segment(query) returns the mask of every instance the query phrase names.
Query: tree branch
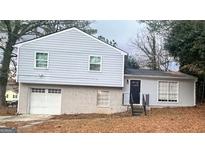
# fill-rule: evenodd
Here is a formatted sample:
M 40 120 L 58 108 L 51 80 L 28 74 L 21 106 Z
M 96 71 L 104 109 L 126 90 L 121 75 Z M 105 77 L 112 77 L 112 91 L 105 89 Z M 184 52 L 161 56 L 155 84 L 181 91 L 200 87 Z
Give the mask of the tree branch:
M 21 32 L 19 35 L 20 37 L 24 35 L 28 32 L 29 32 L 38 27 L 42 25 L 45 25 L 46 23 L 46 21 L 37 21 L 39 22 L 35 21 L 37 22 L 31 23 L 29 25 L 29 22 Z
M 11 57 L 17 57 L 17 54 L 13 53 L 12 52 Z
M 8 31 L 9 34 L 12 30 L 11 29 L 10 21 L 9 20 L 5 20 L 4 23 L 5 24 Z
M 5 51 L 5 48 L 2 46 L 0 46 L 0 50 L 1 49 Z
M 17 66 L 16 68 L 17 64 L 15 60 L 13 59 L 11 59 L 11 61 L 14 67 L 14 69 L 13 73 L 16 74 L 17 68 Z M 15 75 L 14 74 L 14 76 L 15 76 Z

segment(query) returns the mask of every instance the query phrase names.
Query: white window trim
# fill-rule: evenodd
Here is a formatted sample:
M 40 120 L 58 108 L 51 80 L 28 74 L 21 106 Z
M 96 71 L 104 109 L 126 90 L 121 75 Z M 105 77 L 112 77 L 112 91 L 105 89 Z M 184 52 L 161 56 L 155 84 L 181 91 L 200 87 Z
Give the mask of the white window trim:
M 160 104 L 178 104 L 179 102 L 179 81 L 171 80 L 158 80 L 157 83 L 157 102 Z M 177 84 L 177 101 L 176 102 L 168 101 L 159 101 L 159 82 L 176 82 Z
M 88 71 L 91 72 L 102 72 L 102 63 L 103 59 L 102 56 L 96 55 L 89 55 L 88 58 Z M 90 70 L 90 58 L 91 56 L 98 57 L 102 58 L 101 59 L 100 66 L 100 71 L 92 70 Z
M 34 54 L 34 68 L 37 69 L 48 69 L 49 67 L 49 52 L 39 51 L 35 51 Z M 48 55 L 47 63 L 47 67 L 45 68 L 40 67 L 36 67 L 36 54 L 39 53 L 47 53 Z

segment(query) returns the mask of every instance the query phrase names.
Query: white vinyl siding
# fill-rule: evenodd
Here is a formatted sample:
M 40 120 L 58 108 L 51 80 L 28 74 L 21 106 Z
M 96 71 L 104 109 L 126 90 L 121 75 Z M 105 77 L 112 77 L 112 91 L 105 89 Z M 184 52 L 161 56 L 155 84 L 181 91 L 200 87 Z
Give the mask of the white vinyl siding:
M 161 102 L 178 102 L 178 82 L 170 81 L 159 81 L 158 86 L 158 101 Z
M 102 107 L 108 107 L 110 104 L 110 95 L 109 91 L 98 91 L 97 102 L 97 106 Z
M 44 52 L 35 52 L 35 68 L 48 68 L 48 53 Z
M 118 87 L 123 87 L 124 71 L 123 55 L 112 47 L 110 47 L 74 29 L 70 31 L 66 31 L 52 36 L 47 38 L 34 41 L 21 46 L 19 50 L 20 56 L 19 55 L 18 72 L 18 82 L 27 83 L 45 84 L 66 85 L 76 85 L 95 86 Z M 34 52 L 48 52 L 49 50 L 48 61 L 49 69 L 36 69 L 33 67 L 34 61 Z M 101 73 L 93 71 L 89 71 L 89 56 L 96 55 L 102 57 L 102 69 Z
M 102 68 L 102 57 L 100 56 L 89 56 L 89 69 L 90 71 L 94 71 L 101 72 Z

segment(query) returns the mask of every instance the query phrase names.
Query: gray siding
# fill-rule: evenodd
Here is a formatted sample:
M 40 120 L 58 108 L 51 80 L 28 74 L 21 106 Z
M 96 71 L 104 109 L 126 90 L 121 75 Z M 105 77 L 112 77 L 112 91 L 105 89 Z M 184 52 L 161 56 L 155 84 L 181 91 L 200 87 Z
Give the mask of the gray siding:
M 153 106 L 194 106 L 195 104 L 195 80 L 170 79 L 168 78 L 166 79 L 145 78 L 129 77 L 125 77 L 125 85 L 123 88 L 123 93 L 125 93 L 125 99 L 124 97 L 125 103 L 126 104 L 130 103 L 129 102 L 130 83 L 130 80 L 140 80 L 141 82 L 141 95 L 144 94 L 149 94 L 150 98 L 150 105 Z M 170 80 L 177 81 L 179 84 L 178 97 L 178 101 L 177 103 L 173 102 L 170 102 L 166 103 L 158 102 L 158 81 L 162 81 L 160 80 L 167 81 L 172 81 Z M 129 82 L 126 81 L 129 80 Z M 142 103 L 142 98 L 141 101 Z
M 123 87 L 123 82 L 124 70 L 123 56 L 120 52 L 111 47 L 100 42 L 73 28 L 72 30 L 59 33 L 50 37 L 47 37 L 40 39 L 24 44 L 20 47 L 18 65 L 18 81 L 22 83 L 38 83 L 51 84 L 74 85 L 81 85 L 100 86 Z M 49 52 L 49 69 L 34 69 L 34 55 L 36 51 Z M 89 72 L 88 67 L 89 55 L 97 55 L 102 56 L 102 72 Z M 44 77 L 39 77 L 41 73 Z

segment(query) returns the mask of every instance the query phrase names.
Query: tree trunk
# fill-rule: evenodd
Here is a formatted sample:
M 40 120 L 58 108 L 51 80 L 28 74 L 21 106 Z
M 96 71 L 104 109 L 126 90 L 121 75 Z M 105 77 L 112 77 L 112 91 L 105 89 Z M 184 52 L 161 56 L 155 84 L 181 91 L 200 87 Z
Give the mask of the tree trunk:
M 154 70 L 158 70 L 157 63 L 158 63 L 157 60 L 156 55 L 157 57 L 156 44 L 156 39 L 154 34 L 152 37 L 152 49 L 151 47 L 152 53 L 152 69 Z
M 4 52 L 3 56 L 2 67 L 0 70 L 0 106 L 5 106 L 6 104 L 5 94 L 6 92 L 6 88 L 8 80 L 9 66 L 10 66 L 11 56 L 13 49 L 12 44 L 8 45 Z
M 0 85 L 0 108 L 2 106 L 6 106 L 6 101 L 5 97 L 6 89 L 6 85 L 4 84 L 5 85 Z

